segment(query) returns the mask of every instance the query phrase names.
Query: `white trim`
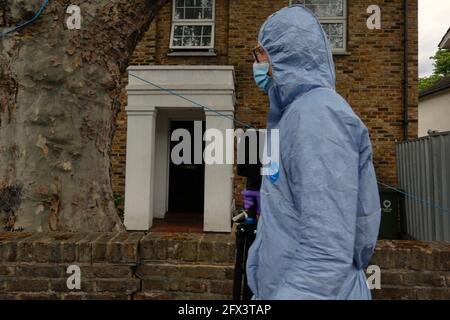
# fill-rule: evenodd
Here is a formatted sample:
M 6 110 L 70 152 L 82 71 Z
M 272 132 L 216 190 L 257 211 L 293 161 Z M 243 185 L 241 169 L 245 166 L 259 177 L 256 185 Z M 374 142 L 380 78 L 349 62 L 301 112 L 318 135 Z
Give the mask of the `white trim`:
M 206 22 L 172 22 L 171 31 L 170 44 L 170 48 L 173 49 L 213 49 L 214 47 L 214 33 L 215 35 L 214 28 L 214 23 Z M 211 45 L 209 46 L 173 46 L 174 30 L 175 26 L 192 26 L 211 26 Z
M 347 6 L 348 2 L 347 0 L 343 0 L 343 16 L 331 17 L 321 17 L 317 16 L 319 22 L 324 23 L 343 23 L 344 27 L 343 34 L 343 48 L 333 48 L 332 50 L 333 54 L 339 54 L 348 53 L 347 50 L 347 38 L 348 38 L 347 34 L 348 26 L 347 28 L 348 22 L 348 8 Z M 289 0 L 289 5 L 292 5 L 292 0 Z M 304 5 L 305 0 L 302 0 Z
M 178 56 L 195 56 L 214 57 L 218 55 L 214 52 L 211 52 L 211 50 L 207 52 L 199 51 L 191 50 L 193 51 L 179 51 L 169 52 L 168 51 L 167 56 L 173 57 Z
M 215 0 L 212 0 L 212 19 L 175 19 L 175 11 L 176 3 L 175 5 L 176 0 L 172 0 L 172 18 L 171 29 L 169 49 L 214 49 L 215 33 Z M 174 33 L 174 29 L 177 24 L 182 26 L 186 25 L 203 26 L 211 26 L 211 46 L 173 46 Z
M 156 88 L 133 76 L 129 76 L 128 95 L 128 104 L 125 110 L 128 116 L 127 139 L 127 150 L 125 196 L 125 225 L 128 230 L 147 231 L 152 224 L 153 218 L 163 216 L 168 205 L 168 177 L 170 173 L 165 160 L 169 151 L 162 142 L 167 144 L 168 140 L 157 140 L 160 135 L 169 135 L 168 120 L 179 117 L 185 118 L 194 117 L 206 121 L 206 128 L 216 128 L 220 130 L 233 129 L 235 124 L 228 118 L 233 115 L 236 101 L 234 66 L 129 66 L 128 72 L 141 78 L 178 93 L 209 108 L 215 112 L 205 111 L 192 103 L 174 95 Z M 230 232 L 233 200 L 233 165 L 205 165 L 204 232 Z M 227 116 L 218 116 L 215 111 Z M 165 166 L 160 166 L 162 160 Z
M 153 219 L 153 203 L 155 187 L 153 182 L 154 176 L 154 161 L 155 137 L 154 133 L 156 124 L 156 110 L 150 108 L 141 112 L 127 112 L 127 152 L 125 182 L 125 213 L 124 224 L 128 230 L 147 230 L 152 227 Z M 146 141 L 143 143 L 135 138 L 136 137 Z
M 175 19 L 175 6 L 176 8 L 175 1 L 177 0 L 173 0 L 172 3 L 172 21 L 175 22 L 190 22 L 188 21 L 195 22 L 201 21 L 206 22 L 214 22 L 215 20 L 215 0 L 211 0 L 213 1 L 212 12 L 212 18 L 210 19 Z
M 322 19 L 324 20 L 320 20 L 320 22 L 325 24 L 330 23 L 339 23 L 343 24 L 343 47 L 341 48 L 334 48 L 332 49 L 333 53 L 337 53 L 346 52 L 347 48 L 347 23 L 343 22 L 343 20 L 341 19 Z

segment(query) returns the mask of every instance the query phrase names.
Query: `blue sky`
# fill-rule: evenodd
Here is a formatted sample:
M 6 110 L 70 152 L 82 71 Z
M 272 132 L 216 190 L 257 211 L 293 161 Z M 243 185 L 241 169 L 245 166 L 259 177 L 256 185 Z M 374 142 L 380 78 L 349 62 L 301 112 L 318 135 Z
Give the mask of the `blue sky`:
M 434 54 L 438 48 L 438 44 L 450 26 L 450 0 L 419 0 L 419 76 L 427 76 L 431 74 L 433 70 L 433 61 L 428 58 Z

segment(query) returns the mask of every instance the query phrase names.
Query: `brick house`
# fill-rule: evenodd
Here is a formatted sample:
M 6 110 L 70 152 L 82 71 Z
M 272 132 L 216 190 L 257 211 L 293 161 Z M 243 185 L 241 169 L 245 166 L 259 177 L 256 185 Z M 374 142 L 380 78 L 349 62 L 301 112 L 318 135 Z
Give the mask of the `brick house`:
M 233 127 L 232 122 L 158 89 L 141 80 L 146 80 L 175 91 L 195 101 L 260 128 L 265 128 L 268 105 L 267 97 L 256 86 L 253 81 L 251 48 L 255 45 L 260 26 L 270 14 L 289 4 L 289 0 L 263 0 L 259 1 L 235 0 L 171 0 L 160 12 L 135 50 L 129 69 L 130 76 L 123 79 L 124 85 L 112 151 L 112 179 L 114 192 L 125 199 L 125 225 L 130 230 L 147 230 L 152 227 L 154 218 L 167 218 L 166 212 L 184 212 L 187 221 L 203 221 L 202 231 L 230 232 L 233 203 L 240 205 L 239 193 L 243 188 L 244 180 L 235 175 L 235 167 L 228 165 L 177 167 L 169 163 L 170 133 L 174 128 L 192 129 L 192 120 L 204 120 L 204 127 L 224 129 Z M 374 161 L 379 181 L 397 186 L 395 144 L 409 137 L 417 137 L 417 107 L 418 103 L 417 82 L 417 0 L 401 1 L 336 0 L 322 1 L 311 0 L 305 2 L 318 16 L 333 48 L 337 79 L 337 89 L 369 128 L 374 150 Z M 378 5 L 381 10 L 381 29 L 369 29 L 366 22 L 371 15 L 367 9 L 372 5 Z M 305 3 L 301 0 L 293 3 Z

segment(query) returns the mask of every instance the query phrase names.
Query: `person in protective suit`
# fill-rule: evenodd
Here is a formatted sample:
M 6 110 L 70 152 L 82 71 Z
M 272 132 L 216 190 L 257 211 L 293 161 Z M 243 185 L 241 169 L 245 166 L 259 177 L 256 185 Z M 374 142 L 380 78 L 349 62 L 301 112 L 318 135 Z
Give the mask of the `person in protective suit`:
M 280 156 L 276 174 L 264 177 L 260 194 L 245 190 L 244 195 L 245 208 L 251 206 L 260 199 L 260 217 L 258 222 L 256 238 L 249 251 L 247 266 L 248 284 L 254 295 L 252 299 L 371 299 L 364 270 L 373 254 L 378 234 L 381 211 L 376 176 L 372 160 L 372 148 L 367 128 L 346 102 L 335 90 L 335 71 L 331 53 L 326 36 L 319 22 L 312 12 L 300 5 L 295 5 L 281 9 L 269 17 L 262 26 L 259 35 L 259 45 L 254 52 L 257 60 L 254 65 L 254 77 L 259 87 L 268 93 L 270 102 L 268 129 L 279 129 Z

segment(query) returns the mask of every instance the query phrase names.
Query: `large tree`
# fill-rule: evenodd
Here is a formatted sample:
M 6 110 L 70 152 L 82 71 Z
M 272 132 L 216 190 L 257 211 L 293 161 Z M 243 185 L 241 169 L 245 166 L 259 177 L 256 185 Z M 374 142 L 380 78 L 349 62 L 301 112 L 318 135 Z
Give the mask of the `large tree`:
M 0 39 L 0 217 L 5 230 L 109 231 L 123 229 L 122 224 L 117 214 L 112 193 L 109 156 L 115 119 L 119 106 L 118 98 L 122 86 L 121 79 L 135 46 L 149 26 L 156 13 L 167 0 L 50 0 L 40 17 L 33 23 Z M 0 27 L 15 25 L 33 17 L 44 1 L 28 0 L 0 0 Z M 80 30 L 68 30 L 66 20 L 69 15 L 65 11 L 72 3 L 81 7 L 82 24 Z

